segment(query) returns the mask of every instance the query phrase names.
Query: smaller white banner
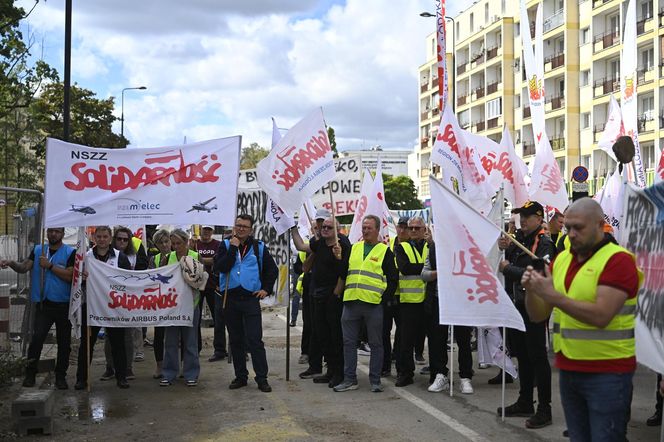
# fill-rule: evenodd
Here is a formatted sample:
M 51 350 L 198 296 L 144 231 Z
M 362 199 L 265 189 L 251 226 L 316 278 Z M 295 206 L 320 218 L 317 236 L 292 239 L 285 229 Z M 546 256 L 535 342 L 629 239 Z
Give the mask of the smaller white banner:
M 118 268 L 95 259 L 87 259 L 85 262 L 88 275 L 86 284 L 88 324 L 96 326 L 113 327 L 176 326 L 192 326 L 194 291 L 183 279 L 179 263 L 155 269 L 139 271 L 131 271 Z

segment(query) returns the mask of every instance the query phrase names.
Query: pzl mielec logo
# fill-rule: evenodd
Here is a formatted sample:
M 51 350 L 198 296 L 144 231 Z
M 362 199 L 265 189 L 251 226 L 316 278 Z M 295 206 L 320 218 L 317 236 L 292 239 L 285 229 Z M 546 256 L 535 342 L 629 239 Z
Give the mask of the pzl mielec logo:
M 624 99 L 625 101 L 629 100 L 633 97 L 635 90 L 635 86 L 634 78 L 633 76 L 631 77 L 625 77 L 625 82 Z
M 544 96 L 544 91 L 542 85 L 542 80 L 538 79 L 536 75 L 533 75 L 531 79 L 529 80 L 528 84 L 530 99 L 535 101 L 540 99 Z

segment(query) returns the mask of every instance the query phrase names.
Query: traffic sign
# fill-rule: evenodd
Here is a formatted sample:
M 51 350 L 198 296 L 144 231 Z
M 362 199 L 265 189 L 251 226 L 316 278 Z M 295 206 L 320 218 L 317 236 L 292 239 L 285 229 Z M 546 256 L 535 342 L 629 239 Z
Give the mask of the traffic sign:
M 572 179 L 577 182 L 581 183 L 585 182 L 588 178 L 589 177 L 589 173 L 587 168 L 583 166 L 578 166 L 573 169 L 572 174 Z

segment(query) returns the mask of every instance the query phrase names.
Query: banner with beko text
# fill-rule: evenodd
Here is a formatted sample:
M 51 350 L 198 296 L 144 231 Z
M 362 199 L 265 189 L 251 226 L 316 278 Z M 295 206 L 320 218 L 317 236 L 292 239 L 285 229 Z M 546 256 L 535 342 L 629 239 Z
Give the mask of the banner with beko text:
M 266 158 L 260 161 L 257 166 L 257 180 L 259 185 L 286 214 L 293 216 L 299 209 L 306 199 L 312 196 L 318 190 L 333 179 L 335 175 L 333 156 L 326 129 L 321 108 L 317 108 L 291 128 L 279 141 Z
M 194 290 L 184 281 L 179 263 L 155 269 L 136 271 L 124 270 L 94 259 L 86 259 L 85 264 L 88 273 L 86 291 L 88 324 L 93 326 L 114 327 L 179 326 L 192 326 L 194 302 Z
M 235 212 L 221 209 L 236 206 L 241 137 L 237 136 L 171 147 L 131 149 L 113 149 L 93 148 L 48 138 L 46 150 L 45 211 L 45 227 L 96 225 L 179 224 L 233 225 Z

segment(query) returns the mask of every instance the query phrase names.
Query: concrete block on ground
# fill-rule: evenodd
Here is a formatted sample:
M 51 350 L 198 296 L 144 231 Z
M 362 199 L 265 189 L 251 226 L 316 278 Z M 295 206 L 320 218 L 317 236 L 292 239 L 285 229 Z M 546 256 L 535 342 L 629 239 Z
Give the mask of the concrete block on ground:
M 43 416 L 41 417 L 28 417 L 15 419 L 14 423 L 15 431 L 19 436 L 35 435 L 39 434 L 46 435 L 51 435 L 53 432 L 53 419 L 49 416 Z
M 54 390 L 27 390 L 22 392 L 20 396 L 12 402 L 12 415 L 16 421 L 18 419 L 37 417 L 51 417 L 54 404 Z

